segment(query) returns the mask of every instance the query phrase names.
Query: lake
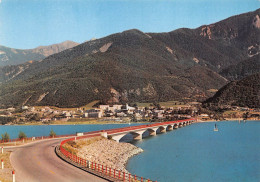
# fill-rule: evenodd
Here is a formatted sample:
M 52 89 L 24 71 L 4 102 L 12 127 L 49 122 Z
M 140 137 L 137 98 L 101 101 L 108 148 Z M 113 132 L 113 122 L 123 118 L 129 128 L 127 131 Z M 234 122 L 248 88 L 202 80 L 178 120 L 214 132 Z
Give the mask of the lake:
M 141 141 L 131 142 L 135 145 L 143 149 L 144 152 L 131 158 L 128 162 L 127 169 L 134 174 L 163 182 L 212 182 L 216 181 L 219 182 L 223 181 L 234 182 L 260 182 L 260 121 L 255 121 L 241 122 L 241 123 L 229 121 L 217 122 L 219 132 L 213 132 L 215 122 L 209 123 L 195 123 L 191 125 L 161 134 L 145 138 Z M 12 139 L 17 138 L 20 131 L 26 133 L 27 137 L 48 136 L 52 128 L 57 135 L 74 134 L 77 132 L 83 132 L 124 127 L 129 126 L 128 124 L 108 124 L 106 125 L 45 125 L 23 126 L 0 126 L 0 134 L 7 132 Z M 130 124 L 132 126 L 141 124 Z
M 239 122 L 226 121 L 217 123 L 219 129 L 218 133 L 213 131 L 215 122 L 209 123 L 197 123 L 162 134 L 155 136 L 146 138 L 141 141 L 134 142 L 135 145 L 143 149 L 144 152 L 131 158 L 128 162 L 127 167 L 128 171 L 134 174 L 163 182 L 220 182 L 224 181 L 233 182 L 260 182 L 260 121 L 255 121 Z
M 130 125 L 128 124 L 99 124 L 97 125 L 4 125 L 0 126 L 0 134 L 4 134 L 6 132 L 9 134 L 11 139 L 19 138 L 18 137 L 18 135 L 20 131 L 24 132 L 27 136 L 28 137 L 49 136 L 51 129 L 58 135 L 63 135 L 76 134 L 76 132 L 85 132 L 101 130 L 105 129 L 109 129 L 125 127 L 129 126 Z M 143 123 L 133 124 L 133 122 L 130 126 L 134 126 L 142 124 Z

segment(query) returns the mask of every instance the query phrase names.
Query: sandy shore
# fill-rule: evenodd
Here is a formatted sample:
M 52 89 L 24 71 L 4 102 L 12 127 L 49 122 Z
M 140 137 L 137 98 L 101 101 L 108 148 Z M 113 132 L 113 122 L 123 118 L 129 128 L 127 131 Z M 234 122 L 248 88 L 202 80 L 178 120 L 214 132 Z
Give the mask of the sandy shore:
M 101 137 L 91 139 L 87 139 L 76 141 L 77 150 L 77 156 L 102 165 L 120 170 L 126 172 L 127 172 L 126 167 L 126 166 L 128 159 L 137 154 L 143 152 L 143 150 L 129 143 L 118 143 L 115 141 L 106 139 Z

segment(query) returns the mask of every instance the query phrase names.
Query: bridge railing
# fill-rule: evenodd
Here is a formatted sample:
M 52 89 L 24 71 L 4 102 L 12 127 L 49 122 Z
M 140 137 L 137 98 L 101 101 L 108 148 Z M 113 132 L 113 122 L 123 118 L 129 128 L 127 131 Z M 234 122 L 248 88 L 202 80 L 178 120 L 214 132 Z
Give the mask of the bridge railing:
M 136 126 L 132 126 L 121 128 L 114 129 L 102 130 L 103 131 L 108 133 L 109 134 L 120 132 L 128 131 L 130 130 L 134 130 L 141 129 L 149 127 L 154 127 L 164 125 L 170 124 L 179 123 L 190 121 L 194 121 L 196 119 L 191 118 L 191 119 L 180 120 L 174 121 L 170 121 L 158 123 L 143 125 Z
M 46 136 L 32 137 L 28 137 L 20 139 L 20 138 L 13 139 L 3 140 L 5 139 L 0 140 L 0 144 L 8 143 L 21 142 L 33 141 L 38 140 L 48 139 L 57 138 L 61 138 L 68 137 L 77 136 L 74 134 L 70 134 L 72 135 L 62 135 L 50 136 Z
M 108 134 L 126 131 L 145 128 L 149 127 L 153 127 L 157 126 L 170 124 L 183 122 L 195 120 L 193 119 L 185 119 L 187 120 L 171 121 L 167 122 L 150 124 L 146 125 L 133 126 L 121 128 L 104 130 L 89 132 L 84 133 L 84 136 L 80 136 L 63 140 L 60 144 L 60 150 L 63 155 L 68 158 L 72 161 L 82 166 L 83 167 L 91 169 L 93 171 L 97 172 L 101 175 L 103 175 L 107 176 L 116 180 L 119 180 L 133 182 L 152 182 L 152 180 L 148 179 L 135 175 L 116 169 L 91 161 L 81 158 L 69 151 L 64 146 L 64 144 L 70 141 L 87 138 L 98 136 L 100 136 L 100 132 L 107 132 Z

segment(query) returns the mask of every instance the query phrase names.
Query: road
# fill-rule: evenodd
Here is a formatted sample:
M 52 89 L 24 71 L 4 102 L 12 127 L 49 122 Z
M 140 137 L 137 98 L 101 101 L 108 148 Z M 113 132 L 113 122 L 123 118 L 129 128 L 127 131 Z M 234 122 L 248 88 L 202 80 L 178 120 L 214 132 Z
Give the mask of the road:
M 105 180 L 93 175 L 79 169 L 67 163 L 58 157 L 57 156 L 54 151 L 55 147 L 59 144 L 62 139 L 54 139 L 33 143 L 28 145 L 15 148 L 11 149 L 14 151 L 11 154 L 11 163 L 15 171 L 16 177 L 16 181 L 21 182 L 103 182 L 107 180 Z

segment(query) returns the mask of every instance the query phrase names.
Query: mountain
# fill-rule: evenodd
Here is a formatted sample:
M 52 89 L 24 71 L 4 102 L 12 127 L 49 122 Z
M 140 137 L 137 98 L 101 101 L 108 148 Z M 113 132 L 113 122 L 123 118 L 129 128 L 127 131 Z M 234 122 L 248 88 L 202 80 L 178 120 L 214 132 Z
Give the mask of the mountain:
M 99 100 L 104 103 L 145 102 L 176 100 L 203 100 L 212 95 L 212 90 L 217 90 L 229 81 L 218 73 L 229 67 L 258 54 L 260 23 L 259 17 L 260 9 L 256 11 L 234 16 L 214 24 L 202 26 L 196 29 L 180 29 L 167 33 L 144 33 L 135 29 L 113 34 L 103 38 L 89 41 L 72 48 L 50 56 L 41 61 L 0 68 L 0 100 L 1 106 L 32 105 L 53 105 L 61 107 L 78 107 L 95 100 Z M 247 52 L 253 46 L 256 51 Z
M 204 25 L 196 29 L 179 29 L 168 33 L 150 34 L 153 38 L 158 39 L 166 44 L 173 50 L 178 54 L 179 53 L 180 58 L 187 57 L 197 62 L 201 65 L 205 66 L 218 72 L 232 65 L 238 64 L 238 63 L 258 54 L 259 54 L 260 50 L 260 17 L 260 9 L 257 9 L 256 11 L 234 16 L 219 22 L 212 24 L 208 25 Z
M 232 65 L 224 69 L 220 72 L 221 75 L 228 79 L 233 81 L 235 80 L 239 80 L 247 76 L 260 72 L 260 56 L 259 54 L 245 60 L 238 63 L 239 64 Z
M 217 106 L 219 107 L 229 105 L 245 107 L 254 108 L 260 108 L 260 73 L 256 73 L 258 74 L 251 75 L 241 80 L 237 81 L 233 81 L 229 83 L 223 87 L 212 97 L 205 101 L 205 105 L 208 106 Z
M 65 50 L 76 46 L 80 44 L 72 41 L 66 41 L 58 44 L 55 44 L 47 46 L 40 46 L 34 49 L 32 49 L 33 52 L 41 54 L 45 56 L 46 57 L 53 54 L 58 53 Z
M 46 57 L 44 55 L 34 52 L 30 50 L 26 50 L 9 48 L 4 46 L 0 46 L 0 66 L 13 65 L 15 65 L 23 63 L 28 61 L 37 60 L 37 61 L 40 60 L 44 59 Z
M 66 41 L 58 44 L 54 44 L 49 46 L 41 46 L 34 49 L 19 49 L 9 48 L 4 46 L 0 46 L 0 66 L 13 65 L 15 65 L 27 62 L 28 61 L 33 61 L 31 60 L 37 61 L 41 60 L 48 56 L 62 51 L 73 47 L 79 44 L 71 41 Z

